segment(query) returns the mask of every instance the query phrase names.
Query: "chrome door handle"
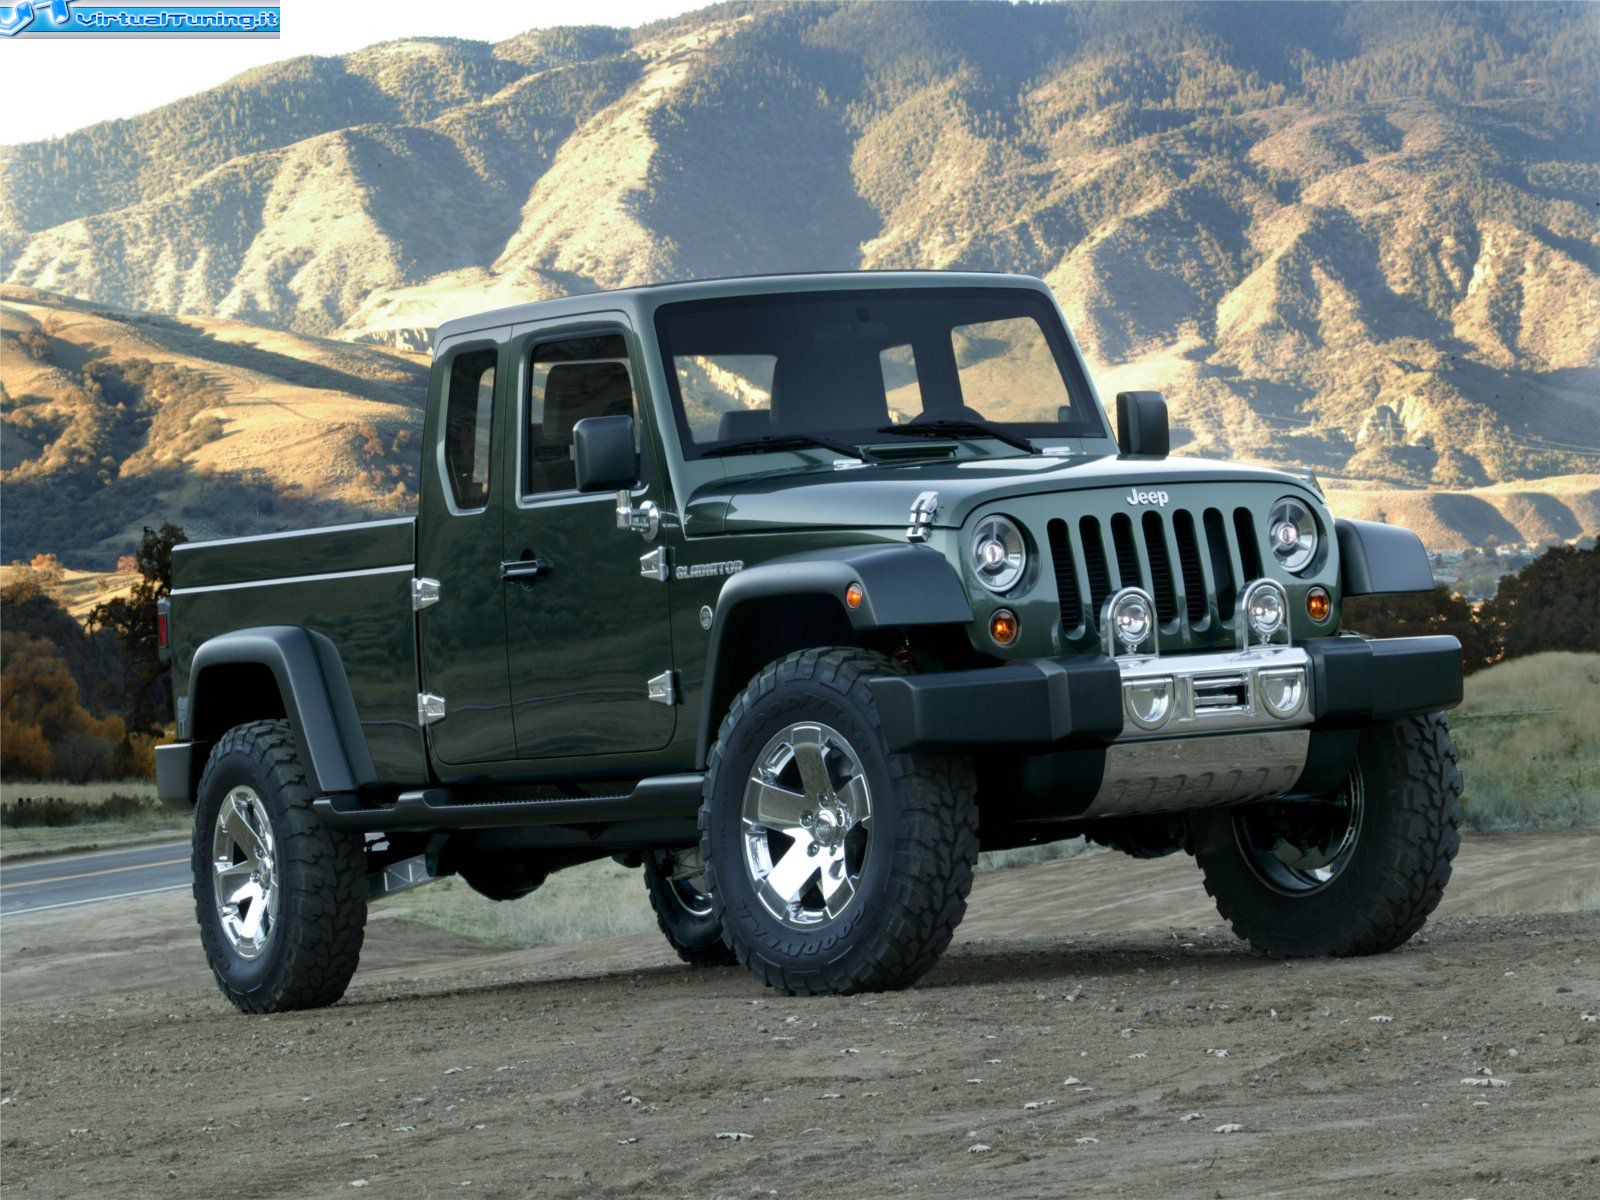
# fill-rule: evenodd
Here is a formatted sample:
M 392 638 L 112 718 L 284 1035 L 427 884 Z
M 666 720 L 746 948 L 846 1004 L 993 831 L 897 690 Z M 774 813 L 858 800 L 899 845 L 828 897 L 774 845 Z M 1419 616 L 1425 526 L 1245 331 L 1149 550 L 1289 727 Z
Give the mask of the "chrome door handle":
M 502 581 L 516 581 L 526 584 L 540 576 L 550 574 L 553 568 L 548 560 L 540 556 L 512 561 L 503 561 L 500 565 L 500 574 Z

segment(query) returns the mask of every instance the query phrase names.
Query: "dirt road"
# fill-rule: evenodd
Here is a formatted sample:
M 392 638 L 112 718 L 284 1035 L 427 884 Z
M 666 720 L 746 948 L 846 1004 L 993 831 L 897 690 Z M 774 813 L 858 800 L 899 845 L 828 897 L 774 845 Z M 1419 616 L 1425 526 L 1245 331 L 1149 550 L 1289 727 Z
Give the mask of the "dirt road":
M 1294 1196 L 1585 1197 L 1600 1194 L 1600 1025 L 1582 1014 L 1600 1015 L 1600 836 L 1543 835 L 1468 840 L 1441 918 L 1402 951 L 1374 959 L 1286 964 L 1257 958 L 1216 924 L 1189 859 L 1136 862 L 1108 852 L 982 876 L 956 946 L 921 988 L 902 994 L 804 1001 L 772 996 L 739 971 L 681 969 L 654 938 L 493 954 L 380 911 L 350 997 L 330 1011 L 265 1018 L 235 1016 L 209 982 L 181 893 L 10 918 L 3 925 L 2 1191 L 19 1196 L 691 1196 Z

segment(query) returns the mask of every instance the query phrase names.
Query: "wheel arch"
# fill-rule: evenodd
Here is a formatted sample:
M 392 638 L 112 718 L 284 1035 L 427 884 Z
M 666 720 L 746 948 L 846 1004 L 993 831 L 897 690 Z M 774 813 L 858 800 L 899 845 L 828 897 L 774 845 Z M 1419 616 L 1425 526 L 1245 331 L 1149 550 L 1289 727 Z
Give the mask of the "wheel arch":
M 283 719 L 289 723 L 302 758 L 320 794 L 355 791 L 376 779 L 376 771 L 361 729 L 350 686 L 337 648 L 327 637 L 299 626 L 270 626 L 233 631 L 210 639 L 197 648 L 190 665 L 187 699 L 179 740 L 200 746 L 214 744 L 228 729 L 252 720 Z M 188 795 L 192 804 L 205 754 L 190 754 Z
M 704 770 L 718 725 L 736 695 L 762 666 L 790 652 L 817 646 L 863 645 L 874 632 L 964 625 L 974 619 L 966 591 L 945 556 L 927 546 L 888 544 L 844 548 L 777 558 L 740 572 L 724 585 L 714 610 L 697 738 L 697 766 Z M 845 600 L 851 584 L 861 584 L 861 601 L 853 609 Z

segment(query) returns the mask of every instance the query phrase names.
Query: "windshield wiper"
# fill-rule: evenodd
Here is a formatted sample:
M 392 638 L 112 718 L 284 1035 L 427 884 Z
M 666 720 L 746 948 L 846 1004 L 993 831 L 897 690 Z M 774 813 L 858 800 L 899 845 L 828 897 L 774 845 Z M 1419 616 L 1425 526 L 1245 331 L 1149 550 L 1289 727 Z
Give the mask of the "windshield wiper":
M 879 461 L 878 457 L 860 447 L 832 439 L 807 433 L 791 432 L 765 435 L 722 444 L 701 452 L 703 457 L 719 457 L 808 448 L 822 448 L 867 463 Z
M 985 422 L 968 419 L 940 419 L 880 427 L 879 433 L 930 438 L 947 438 L 964 439 L 982 437 L 991 438 L 1031 454 L 1038 453 L 1035 445 L 1026 438 Z

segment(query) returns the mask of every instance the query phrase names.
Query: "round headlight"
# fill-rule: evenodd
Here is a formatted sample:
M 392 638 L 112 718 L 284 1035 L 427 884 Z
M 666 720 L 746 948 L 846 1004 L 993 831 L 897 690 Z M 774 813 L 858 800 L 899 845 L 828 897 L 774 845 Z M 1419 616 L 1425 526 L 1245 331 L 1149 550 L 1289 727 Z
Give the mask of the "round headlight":
M 1315 518 L 1307 506 L 1292 497 L 1286 497 L 1275 504 L 1270 513 L 1268 525 L 1268 538 L 1275 560 L 1287 570 L 1294 573 L 1302 572 L 1311 565 L 1317 551 L 1317 530 Z
M 1002 516 L 991 516 L 982 520 L 974 532 L 970 549 L 970 562 L 975 575 L 986 588 L 999 594 L 1011 590 L 1022 578 L 1026 568 L 1026 549 L 1021 531 L 1011 520 Z

